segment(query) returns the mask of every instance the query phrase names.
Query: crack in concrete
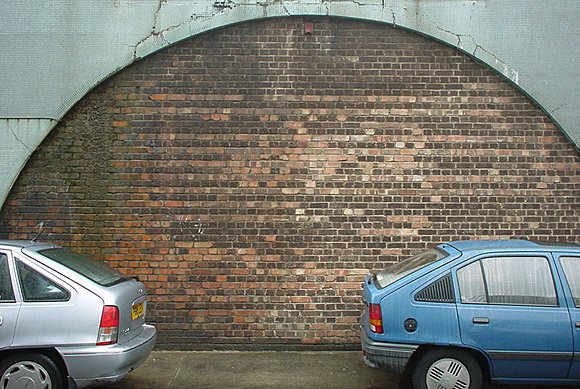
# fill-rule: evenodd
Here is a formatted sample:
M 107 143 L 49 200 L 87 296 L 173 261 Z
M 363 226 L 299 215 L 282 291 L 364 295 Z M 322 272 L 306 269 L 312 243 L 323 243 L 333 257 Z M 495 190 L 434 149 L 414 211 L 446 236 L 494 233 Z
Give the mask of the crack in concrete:
M 165 34 L 170 31 L 182 27 L 184 24 L 214 17 L 216 14 L 202 15 L 197 15 L 193 14 L 183 22 L 158 31 L 159 16 L 163 7 L 169 0 L 159 0 L 157 8 L 153 15 L 153 27 L 151 33 L 136 43 L 133 47 L 133 62 L 139 59 L 138 52 L 139 48 L 151 38 L 161 39 L 164 45 L 169 45 L 172 43 L 165 38 Z M 519 73 L 497 56 L 476 42 L 473 36 L 469 34 L 459 34 L 442 27 L 427 15 L 425 15 L 426 19 L 439 30 L 456 38 L 455 47 L 461 49 L 464 44 L 464 39 L 468 38 L 475 47 L 471 54 L 477 58 L 477 52 L 481 51 L 495 59 L 497 65 L 502 67 L 502 74 L 517 84 L 519 84 Z M 216 0 L 213 5 L 216 10 L 220 13 L 233 9 L 239 5 L 231 0 Z M 255 4 L 262 7 L 265 15 L 267 15 L 267 8 L 276 3 L 284 4 L 282 0 L 275 0 L 273 1 L 259 1 Z M 398 23 L 394 7 L 390 8 L 393 27 L 397 27 Z M 288 8 L 283 5 L 282 10 L 288 16 L 292 15 Z M 327 1 L 323 1 L 327 16 L 330 12 Z M 350 0 L 358 6 L 364 6 L 362 2 L 355 0 Z M 382 2 L 384 8 L 384 0 Z
M 555 112 L 559 110 L 565 106 L 569 104 L 565 103 L 562 103 L 564 104 L 561 104 L 556 107 L 550 111 L 549 111 L 551 115 Z
M 457 40 L 456 47 L 459 48 L 462 42 L 461 37 L 467 35 L 459 34 L 458 34 L 452 31 L 439 26 L 436 22 L 427 15 L 426 16 L 426 17 L 430 23 L 434 26 L 439 30 L 450 35 L 454 36 Z
M 158 14 L 161 8 L 160 6 L 156 12 L 155 12 L 153 29 L 149 34 L 137 42 L 133 47 L 133 62 L 141 58 L 138 55 L 138 51 L 141 46 L 150 39 L 155 38 L 161 39 L 167 46 L 171 45 L 171 42 L 165 38 L 165 34 L 170 31 L 175 29 L 180 28 L 185 24 L 190 22 L 199 20 L 200 17 L 193 15 L 188 19 L 181 23 L 174 25 L 168 27 L 160 31 L 156 31 L 157 28 Z M 167 0 L 162 0 L 160 4 L 162 3 L 166 3 Z
M 153 17 L 153 21 L 154 25 L 153 26 L 153 30 L 155 30 L 158 19 L 159 14 L 163 6 L 163 5 L 167 3 L 167 0 L 160 0 L 158 4 L 157 10 L 155 12 Z
M 141 58 L 138 54 L 139 48 L 149 40 L 153 38 L 161 39 L 166 46 L 173 44 L 164 36 L 170 31 L 180 28 L 186 24 L 214 17 L 216 13 L 201 15 L 193 14 L 182 22 L 165 28 L 163 30 L 159 30 L 159 19 L 163 6 L 168 3 L 168 0 L 159 0 L 158 6 L 153 15 L 153 24 L 151 32 L 136 43 L 133 47 L 133 56 L 132 58 L 133 62 Z M 214 3 L 214 8 L 220 13 L 221 13 L 239 6 L 233 0 L 219 0 Z M 190 27 L 189 32 L 193 31 Z
M 457 43 L 455 45 L 458 49 L 462 49 L 463 42 L 462 38 L 469 38 L 471 42 L 475 47 L 471 54 L 472 55 L 477 58 L 477 52 L 481 51 L 492 57 L 495 61 L 496 65 L 500 65 L 503 69 L 502 74 L 513 82 L 517 85 L 519 85 L 519 72 L 513 68 L 508 64 L 501 59 L 495 54 L 484 48 L 482 45 L 478 44 L 473 36 L 469 34 L 459 34 L 449 30 L 441 27 L 427 15 L 426 16 L 429 22 L 439 30 L 443 32 L 453 36 L 457 39 Z
M 17 134 L 17 132 L 13 127 L 8 124 L 7 128 L 16 141 L 20 144 L 30 153 L 31 153 L 35 150 L 29 146 L 21 139 L 19 137 Z

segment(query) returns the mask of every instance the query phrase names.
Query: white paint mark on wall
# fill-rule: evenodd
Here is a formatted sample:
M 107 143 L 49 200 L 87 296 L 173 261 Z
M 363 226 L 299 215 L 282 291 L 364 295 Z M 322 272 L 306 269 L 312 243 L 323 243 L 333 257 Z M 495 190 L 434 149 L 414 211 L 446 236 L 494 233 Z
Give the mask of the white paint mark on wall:
M 519 85 L 519 72 L 507 64 L 503 62 L 496 58 L 496 64 L 500 65 L 503 69 L 502 74 L 513 82 L 517 85 Z

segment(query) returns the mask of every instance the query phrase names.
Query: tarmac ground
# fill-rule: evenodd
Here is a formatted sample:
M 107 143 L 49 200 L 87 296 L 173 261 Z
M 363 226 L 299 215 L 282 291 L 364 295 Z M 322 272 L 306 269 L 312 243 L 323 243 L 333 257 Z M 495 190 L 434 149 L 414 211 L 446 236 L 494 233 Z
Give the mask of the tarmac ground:
M 310 352 L 222 352 L 218 351 L 204 352 L 154 351 L 145 363 L 119 382 L 105 388 L 144 389 L 234 388 L 238 388 L 331 389 L 381 389 L 385 388 L 409 389 L 408 381 L 400 375 L 388 373 L 366 366 L 360 352 L 326 352 L 322 351 Z M 536 387 L 526 386 L 484 386 L 490 389 L 530 389 Z

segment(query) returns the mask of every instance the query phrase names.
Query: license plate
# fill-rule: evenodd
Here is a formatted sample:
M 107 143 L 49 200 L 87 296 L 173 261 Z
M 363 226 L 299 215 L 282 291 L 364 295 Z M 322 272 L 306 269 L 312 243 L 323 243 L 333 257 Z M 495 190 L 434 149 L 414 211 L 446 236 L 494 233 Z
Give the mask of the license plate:
M 143 301 L 132 306 L 132 320 L 138 319 L 144 315 L 144 305 Z

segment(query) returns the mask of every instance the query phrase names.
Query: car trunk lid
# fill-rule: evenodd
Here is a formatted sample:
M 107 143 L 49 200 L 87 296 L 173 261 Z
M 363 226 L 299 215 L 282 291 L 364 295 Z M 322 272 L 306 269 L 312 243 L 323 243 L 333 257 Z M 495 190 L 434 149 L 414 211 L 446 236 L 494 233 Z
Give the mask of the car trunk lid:
M 115 296 L 114 305 L 119 308 L 119 328 L 118 343 L 120 344 L 129 341 L 137 336 L 142 332 L 145 321 L 147 306 L 146 290 L 144 285 L 140 282 L 132 279 L 110 287 L 111 294 Z

